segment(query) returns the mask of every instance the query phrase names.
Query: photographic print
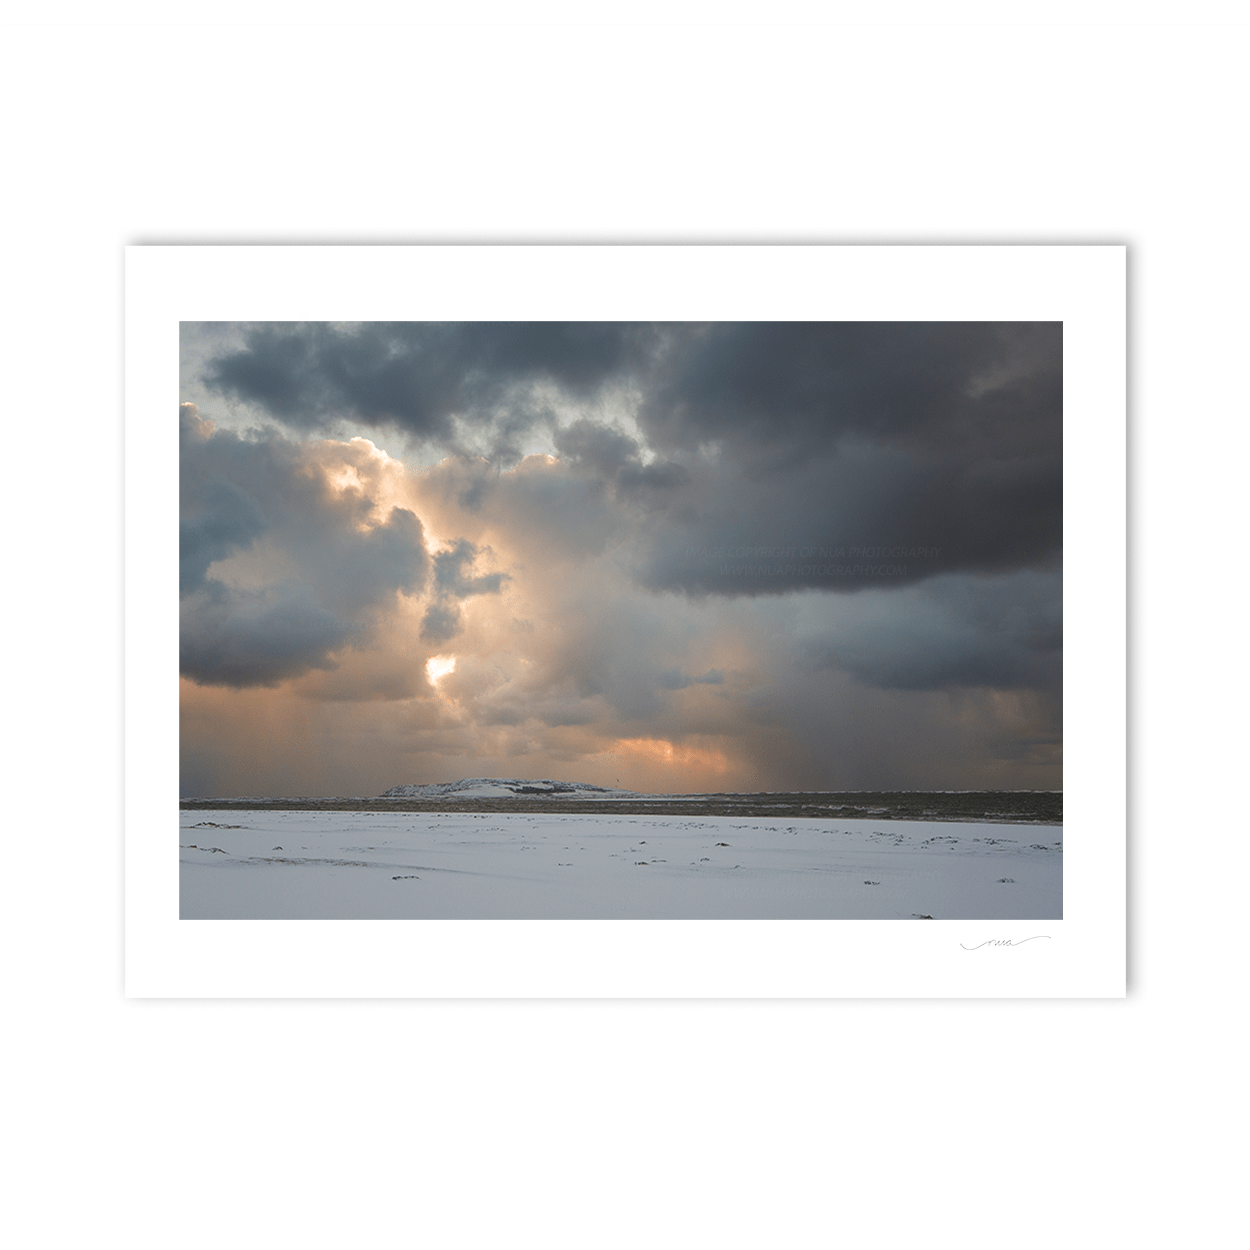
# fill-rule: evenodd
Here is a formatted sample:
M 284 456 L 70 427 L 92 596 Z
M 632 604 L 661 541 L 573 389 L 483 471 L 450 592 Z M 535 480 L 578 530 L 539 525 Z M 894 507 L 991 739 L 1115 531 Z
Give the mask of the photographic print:
M 154 992 L 467 995 L 1050 994 L 1115 983 L 1122 911 L 1122 592 L 1123 249 L 557 248 L 131 249 L 128 352 L 130 483 L 154 482 L 150 498 L 129 490 L 131 700 L 128 803 L 128 914 L 137 984 Z M 1064 552 L 1074 516 L 1084 541 Z
M 1062 917 L 1062 334 L 1059 322 L 492 322 L 182 323 L 180 435 L 181 914 L 183 918 L 698 919 L 1058 919 Z

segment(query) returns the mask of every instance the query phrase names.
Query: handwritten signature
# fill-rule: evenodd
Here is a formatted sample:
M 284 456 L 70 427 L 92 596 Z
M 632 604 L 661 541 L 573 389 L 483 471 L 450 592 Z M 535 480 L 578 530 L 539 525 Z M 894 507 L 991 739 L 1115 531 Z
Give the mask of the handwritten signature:
M 1027 942 L 1041 938 L 1049 939 L 1051 935 L 1036 935 L 1032 937 L 1019 940 L 1005 939 L 989 939 L 973 947 L 969 947 L 960 942 L 961 947 L 966 950 L 975 950 L 987 945 L 999 947 L 1005 947 L 1020 946 Z

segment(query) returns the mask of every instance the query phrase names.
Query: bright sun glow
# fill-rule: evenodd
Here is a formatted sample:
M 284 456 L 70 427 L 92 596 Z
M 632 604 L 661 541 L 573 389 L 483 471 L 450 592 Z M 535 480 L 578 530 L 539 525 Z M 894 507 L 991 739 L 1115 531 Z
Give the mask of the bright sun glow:
M 456 660 L 454 656 L 434 656 L 427 661 L 426 670 L 430 683 L 436 686 L 440 679 L 455 670 Z
M 350 490 L 363 490 L 363 485 L 356 467 L 350 464 L 343 464 L 336 470 L 327 473 L 327 481 L 340 495 Z

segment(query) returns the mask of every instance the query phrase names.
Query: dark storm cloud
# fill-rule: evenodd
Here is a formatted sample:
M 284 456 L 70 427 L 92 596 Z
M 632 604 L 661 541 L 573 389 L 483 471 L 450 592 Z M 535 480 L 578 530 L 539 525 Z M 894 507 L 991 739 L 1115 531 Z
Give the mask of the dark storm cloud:
M 953 571 L 1005 571 L 1054 559 L 1062 546 L 1062 463 L 1059 454 L 979 459 L 965 449 L 920 451 L 914 447 L 886 448 L 860 442 L 778 472 L 762 472 L 743 461 L 701 466 L 659 525 L 647 528 L 647 554 L 638 576 L 649 588 L 694 594 L 759 595 L 810 587 L 835 593 L 875 586 L 901 586 Z
M 684 331 L 649 378 L 638 420 L 652 447 L 691 464 L 691 477 L 651 544 L 640 577 L 650 587 L 696 594 L 759 595 L 810 587 L 834 592 L 883 585 L 902 586 L 945 572 L 1007 570 L 1054 558 L 1062 545 L 1062 340 L 1060 324 L 780 323 L 769 325 L 724 324 Z
M 454 443 L 453 415 L 478 415 L 500 404 L 525 383 L 548 382 L 575 397 L 590 397 L 602 384 L 640 359 L 654 333 L 649 327 L 601 323 L 371 323 L 347 327 L 318 324 L 244 326 L 244 346 L 213 358 L 204 377 L 211 387 L 259 406 L 294 428 L 313 429 L 328 419 L 346 417 L 374 426 L 386 425 L 448 444 Z M 500 439 L 508 444 L 538 415 L 522 406 L 499 431 Z
M 555 436 L 555 445 L 561 456 L 606 484 L 611 484 L 622 497 L 637 499 L 647 491 L 646 505 L 654 508 L 659 501 L 653 492 L 671 491 L 684 485 L 690 480 L 690 473 L 682 464 L 674 462 L 645 463 L 642 458 L 642 448 L 638 441 L 613 428 L 583 419 L 558 431 Z
M 836 613 L 826 613 L 820 627 L 797 638 L 800 666 L 814 670 L 837 669 L 880 689 L 927 690 L 973 687 L 1059 692 L 1062 688 L 1062 570 L 1028 570 L 996 578 L 969 576 L 943 577 L 892 595 L 870 592 L 845 602 Z
M 184 675 L 202 684 L 235 686 L 271 685 L 314 668 L 334 668 L 331 653 L 350 642 L 363 643 L 369 638 L 379 609 L 392 602 L 397 591 L 414 592 L 422 587 L 428 570 L 421 523 L 411 511 L 395 507 L 383 518 L 373 518 L 374 503 L 362 489 L 335 490 L 315 456 L 303 447 L 272 436 L 244 437 L 214 430 L 189 403 L 181 408 L 181 668 Z M 253 561 L 230 580 L 208 575 L 211 564 L 235 557 Z
M 640 449 L 637 440 L 614 429 L 583 419 L 558 432 L 555 440 L 557 449 L 563 458 L 585 466 L 599 477 L 611 479 L 625 466 L 637 461 Z
M 728 440 L 766 453 L 767 462 L 784 464 L 828 447 L 850 433 L 875 441 L 914 440 L 930 447 L 953 437 L 963 441 L 974 435 L 1005 451 L 1044 442 L 1057 447 L 1060 434 L 1060 372 L 1061 328 L 1058 323 L 722 323 L 686 329 L 670 342 L 650 380 L 640 419 L 655 443 L 687 447 L 710 440 Z

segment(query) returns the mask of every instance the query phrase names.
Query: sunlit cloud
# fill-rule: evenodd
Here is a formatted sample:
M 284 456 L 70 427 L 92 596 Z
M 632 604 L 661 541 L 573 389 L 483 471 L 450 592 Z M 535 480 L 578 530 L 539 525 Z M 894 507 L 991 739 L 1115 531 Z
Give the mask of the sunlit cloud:
M 426 663 L 426 672 L 431 684 L 437 686 L 441 679 L 455 671 L 456 665 L 456 656 L 431 656 Z

